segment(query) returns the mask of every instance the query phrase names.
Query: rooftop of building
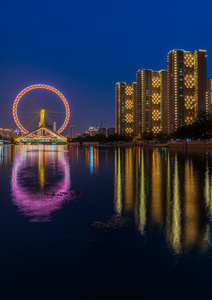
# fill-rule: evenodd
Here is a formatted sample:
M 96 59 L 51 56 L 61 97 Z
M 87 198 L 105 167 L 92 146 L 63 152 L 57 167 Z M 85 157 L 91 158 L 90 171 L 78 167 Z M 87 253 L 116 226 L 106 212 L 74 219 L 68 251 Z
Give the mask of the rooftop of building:
M 201 49 L 197 49 L 193 51 L 186 50 L 182 49 L 173 49 L 169 51 L 168 54 L 174 51 L 179 51 L 188 52 L 192 52 L 193 53 L 197 51 L 201 51 L 206 52 L 206 50 Z

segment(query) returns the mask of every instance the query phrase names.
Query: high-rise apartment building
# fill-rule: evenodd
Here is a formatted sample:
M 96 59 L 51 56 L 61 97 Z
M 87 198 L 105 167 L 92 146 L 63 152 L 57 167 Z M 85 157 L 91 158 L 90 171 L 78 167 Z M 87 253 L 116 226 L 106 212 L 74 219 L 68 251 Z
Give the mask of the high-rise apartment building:
M 117 84 L 116 82 L 116 131 L 118 134 L 131 135 L 135 135 L 137 134 L 136 129 L 136 96 L 137 92 L 136 88 L 137 84 L 135 82 L 133 83 L 118 82 Z
M 148 69 L 142 69 L 137 72 L 137 131 L 140 135 L 144 132 L 148 132 L 152 131 L 155 133 L 164 132 L 168 132 L 168 114 L 167 97 L 167 70 L 155 71 Z
M 212 78 L 207 78 L 207 86 L 206 99 L 206 103 L 208 104 L 207 113 L 208 111 L 211 116 L 212 114 Z
M 152 99 L 151 93 L 152 81 L 152 70 L 144 69 L 142 69 L 137 72 L 137 119 L 138 133 L 140 134 L 144 132 L 148 132 L 152 131 L 152 118 L 151 113 L 152 107 L 152 103 L 151 99 Z
M 199 111 L 205 111 L 207 106 L 206 101 L 206 50 L 197 50 L 193 52 L 189 51 L 179 50 L 175 49 L 168 53 L 168 97 L 169 119 L 169 133 L 174 131 L 181 126 L 188 125 L 193 123 L 198 112 Z

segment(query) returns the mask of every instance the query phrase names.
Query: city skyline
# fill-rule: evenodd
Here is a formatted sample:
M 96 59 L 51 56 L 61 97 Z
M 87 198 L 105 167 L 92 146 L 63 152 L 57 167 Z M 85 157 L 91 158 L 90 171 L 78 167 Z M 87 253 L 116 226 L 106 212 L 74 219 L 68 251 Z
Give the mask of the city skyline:
M 193 52 L 180 49 L 173 49 L 168 54 L 168 68 L 163 70 L 157 71 L 150 69 L 141 69 L 137 71 L 137 82 L 130 83 L 120 82 L 116 83 L 116 131 L 118 134 L 135 135 L 139 135 L 143 132 L 148 132 L 153 131 L 155 134 L 161 131 L 165 133 L 170 133 L 182 126 L 194 123 L 198 110 L 211 113 L 211 82 L 212 78 L 207 78 L 207 51 L 198 49 Z M 24 88 L 19 94 L 13 104 L 27 91 L 33 88 L 49 88 L 56 91 L 56 89 L 46 85 L 39 84 Z M 92 123 L 92 124 L 100 122 L 102 127 L 102 123 L 108 121 L 96 120 L 94 121 L 87 121 L 87 124 Z M 76 128 L 74 124 L 64 130 L 66 131 L 70 130 L 70 136 L 72 137 L 71 129 Z M 55 120 L 52 120 L 52 128 L 57 126 Z M 3 129 L 13 132 L 19 129 Z M 58 95 L 65 97 L 57 91 Z M 19 122 L 17 126 L 21 129 Z M 175 113 L 177 107 L 177 115 Z
M 142 3 L 138 1 L 133 1 L 130 7 L 127 1 L 109 1 L 103 5 L 97 1 L 77 3 L 62 1 L 59 6 L 56 2 L 42 2 L 30 3 L 25 1 L 3 3 L 1 13 L 1 38 L 2 44 L 0 60 L 0 73 L 1 77 L 0 88 L 1 92 L 0 103 L 1 107 L 0 118 L 4 128 L 14 128 L 14 123 L 10 112 L 13 101 L 19 92 L 27 86 L 42 82 L 56 87 L 64 94 L 70 103 L 71 111 L 71 119 L 70 126 L 75 125 L 78 132 L 84 132 L 90 124 L 84 124 L 84 120 L 107 120 L 108 127 L 115 127 L 115 99 L 114 86 L 117 81 L 135 82 L 137 69 L 148 69 L 159 70 L 167 68 L 167 53 L 173 49 L 188 49 L 192 51 L 196 49 L 206 49 L 208 54 L 208 64 L 207 77 L 212 77 L 212 61 L 210 57 L 212 50 L 212 44 L 208 37 L 210 33 L 210 14 L 211 2 L 203 1 L 200 6 L 197 1 L 192 3 L 192 8 L 189 2 L 182 1 L 176 6 L 165 1 L 161 3 Z M 183 16 L 181 10 L 183 5 Z

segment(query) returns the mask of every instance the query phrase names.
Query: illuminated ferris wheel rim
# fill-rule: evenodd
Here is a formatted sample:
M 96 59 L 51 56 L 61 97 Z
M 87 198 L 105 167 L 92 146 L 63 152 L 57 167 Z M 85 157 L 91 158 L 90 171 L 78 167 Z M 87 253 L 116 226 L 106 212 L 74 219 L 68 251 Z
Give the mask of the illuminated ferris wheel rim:
M 60 98 L 63 102 L 65 106 L 66 113 L 66 117 L 64 122 L 60 129 L 56 132 L 59 134 L 67 127 L 70 117 L 70 110 L 69 105 L 66 99 L 62 93 L 60 91 L 53 87 L 48 85 L 42 84 L 35 84 L 30 86 L 29 86 L 22 90 L 17 96 L 14 101 L 13 106 L 13 111 L 12 109 L 14 119 L 16 124 L 20 130 L 26 134 L 29 133 L 22 125 L 19 120 L 18 116 L 17 111 L 18 104 L 23 95 L 30 91 L 34 89 L 46 89 L 52 91 L 60 97 Z M 47 136 L 45 137 L 41 137 L 44 138 L 48 138 L 52 136 Z M 31 135 L 34 137 L 38 137 L 39 136 Z

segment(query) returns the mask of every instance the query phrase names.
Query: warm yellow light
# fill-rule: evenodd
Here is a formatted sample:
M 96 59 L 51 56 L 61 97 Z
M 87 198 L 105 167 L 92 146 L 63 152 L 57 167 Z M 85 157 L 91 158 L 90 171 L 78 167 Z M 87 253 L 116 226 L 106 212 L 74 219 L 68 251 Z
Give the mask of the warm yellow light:
M 185 121 L 186 124 L 189 125 L 193 123 L 194 121 L 194 117 L 192 116 L 186 116 Z
M 152 95 L 152 100 L 153 104 L 159 104 L 161 102 L 160 95 L 161 94 L 155 93 Z
M 153 133 L 155 133 L 155 134 L 160 132 L 160 127 L 158 126 L 153 126 Z
M 152 115 L 152 119 L 155 121 L 159 121 L 161 118 L 161 112 L 158 110 L 153 110 Z
M 184 104 L 187 109 L 193 109 L 194 107 L 194 101 L 195 101 L 193 97 L 188 95 L 186 97 L 185 95 L 185 100 Z
M 133 107 L 133 102 L 131 100 L 127 100 L 125 105 L 126 109 L 132 109 Z
M 127 95 L 132 95 L 133 93 L 133 88 L 131 86 L 127 85 L 125 89 L 126 96 Z
M 152 83 L 153 87 L 160 87 L 161 83 L 161 81 L 159 77 L 156 76 L 152 78 Z
M 132 123 L 133 121 L 133 115 L 131 114 L 126 114 L 126 118 L 125 119 L 127 123 Z
M 184 65 L 187 67 L 193 67 L 194 65 L 194 55 L 192 53 L 188 52 L 184 52 Z
M 129 134 L 133 132 L 133 129 L 131 128 L 126 128 L 126 133 L 130 133 Z
M 194 75 L 192 74 L 186 74 L 184 78 L 184 83 L 187 88 L 193 88 L 194 86 Z

